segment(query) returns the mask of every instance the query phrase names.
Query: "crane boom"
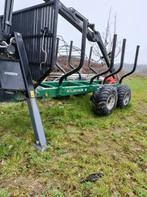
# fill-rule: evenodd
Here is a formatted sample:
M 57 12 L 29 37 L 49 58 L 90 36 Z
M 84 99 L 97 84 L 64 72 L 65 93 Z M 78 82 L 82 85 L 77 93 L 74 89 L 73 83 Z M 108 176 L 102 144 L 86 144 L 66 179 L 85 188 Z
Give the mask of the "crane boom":
M 59 14 L 75 27 L 76 29 L 82 33 L 83 29 L 83 21 L 86 20 L 88 21 L 87 39 L 91 42 L 93 42 L 97 43 L 101 51 L 103 57 L 108 67 L 110 67 L 110 59 L 107 53 L 106 47 L 104 45 L 100 32 L 95 29 L 95 25 L 90 23 L 89 23 L 88 19 L 85 17 L 75 9 L 73 8 L 69 8 L 64 5 L 60 0 L 58 6 L 59 12 Z M 46 2 L 53 1 L 51 0 L 43 0 Z

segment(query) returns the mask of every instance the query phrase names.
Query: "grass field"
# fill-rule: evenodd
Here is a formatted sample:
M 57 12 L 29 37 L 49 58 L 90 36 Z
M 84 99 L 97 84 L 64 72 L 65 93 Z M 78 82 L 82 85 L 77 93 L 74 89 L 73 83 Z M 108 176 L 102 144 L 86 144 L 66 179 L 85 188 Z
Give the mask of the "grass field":
M 21 196 L 44 197 L 48 196 L 55 197 L 135 197 L 133 196 L 143 197 L 147 197 L 147 78 L 133 77 L 126 81 L 128 85 L 132 88 L 133 96 L 131 105 L 125 110 L 118 109 L 109 117 L 96 117 L 91 110 L 89 99 L 90 95 L 78 97 L 72 97 L 68 99 L 43 101 L 39 102 L 40 109 L 48 143 L 48 151 L 43 153 L 39 152 L 33 147 L 34 137 L 30 119 L 29 120 L 27 105 L 24 103 L 12 104 L 1 104 L 0 109 L 0 197 L 14 196 L 23 197 Z M 103 172 L 104 176 L 95 183 L 90 183 L 80 184 L 80 180 L 95 172 Z

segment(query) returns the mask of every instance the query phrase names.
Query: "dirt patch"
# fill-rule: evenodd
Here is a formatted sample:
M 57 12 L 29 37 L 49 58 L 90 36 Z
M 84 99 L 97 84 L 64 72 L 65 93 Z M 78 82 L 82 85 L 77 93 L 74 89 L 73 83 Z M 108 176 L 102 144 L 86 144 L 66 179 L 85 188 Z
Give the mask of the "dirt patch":
M 5 182 L 0 182 L 1 188 L 9 188 L 10 193 L 11 191 L 11 196 L 15 197 L 19 196 L 20 197 L 25 197 L 27 196 L 32 197 L 36 195 L 38 195 L 42 193 L 44 189 L 44 186 L 39 182 L 40 181 L 31 177 L 18 177 L 14 179 L 10 179 L 3 181 Z M 21 195 L 20 193 L 21 190 Z

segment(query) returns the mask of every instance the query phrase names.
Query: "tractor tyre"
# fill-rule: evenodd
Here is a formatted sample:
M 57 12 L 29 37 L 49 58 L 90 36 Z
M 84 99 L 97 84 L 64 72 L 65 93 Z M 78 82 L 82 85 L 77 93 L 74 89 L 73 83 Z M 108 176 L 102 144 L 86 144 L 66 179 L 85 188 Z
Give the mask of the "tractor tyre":
M 103 85 L 105 86 L 100 87 L 97 91 L 93 92 L 93 94 L 91 98 L 92 106 L 92 108 L 95 113 L 96 114 L 101 116 L 105 116 L 109 115 L 113 112 L 117 105 L 118 96 L 117 93 L 117 89 L 114 87 L 107 85 Z
M 117 106 L 121 108 L 126 108 L 129 104 L 131 100 L 131 91 L 129 87 L 125 85 L 120 85 L 117 90 L 118 92 L 118 101 Z

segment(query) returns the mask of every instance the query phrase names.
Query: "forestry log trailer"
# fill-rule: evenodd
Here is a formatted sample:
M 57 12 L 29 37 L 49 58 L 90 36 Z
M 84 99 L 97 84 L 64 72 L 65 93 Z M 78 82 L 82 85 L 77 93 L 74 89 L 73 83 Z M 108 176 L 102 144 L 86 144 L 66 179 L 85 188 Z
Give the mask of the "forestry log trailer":
M 114 35 L 113 42 L 112 52 L 108 55 L 102 39 L 100 33 L 95 29 L 95 25 L 90 23 L 87 18 L 86 18 L 73 8 L 67 8 L 58 0 L 45 0 L 45 2 L 13 13 L 13 8 L 14 0 L 5 0 L 5 4 L 4 15 L 0 17 L 0 92 L 20 92 L 24 94 L 27 100 L 31 119 L 34 130 L 37 148 L 41 150 L 46 149 L 47 144 L 41 119 L 36 100 L 36 96 L 43 98 L 53 97 L 54 98 L 75 95 L 82 95 L 93 92 L 91 99 L 92 107 L 95 113 L 101 115 L 110 115 L 117 106 L 124 107 L 128 106 L 131 99 L 131 90 L 126 86 L 122 84 L 123 79 L 131 74 L 136 70 L 139 51 L 139 46 L 137 46 L 133 69 L 119 80 L 115 76 L 123 69 L 126 43 L 126 39 L 123 40 L 121 58 L 120 64 L 118 68 L 114 70 L 114 62 L 117 39 L 117 35 Z M 57 64 L 58 43 L 57 34 L 58 16 L 60 15 L 81 33 L 81 52 L 79 65 L 75 68 L 70 62 L 70 57 L 69 60 L 69 65 L 73 69 L 69 72 L 63 74 L 58 81 L 44 81 L 52 71 L 53 67 Z M 79 73 L 85 62 L 86 44 L 86 40 L 97 44 L 101 52 L 103 58 L 107 66 L 107 69 L 101 73 L 97 73 L 91 68 L 90 63 L 92 53 L 92 49 L 91 51 L 88 66 L 95 73 L 90 80 L 83 80 L 82 77 L 77 80 L 67 80 L 69 76 Z M 70 51 L 70 56 L 71 58 L 72 46 L 71 44 Z M 60 66 L 61 70 L 65 71 L 64 68 Z M 103 80 L 100 79 L 104 76 Z

